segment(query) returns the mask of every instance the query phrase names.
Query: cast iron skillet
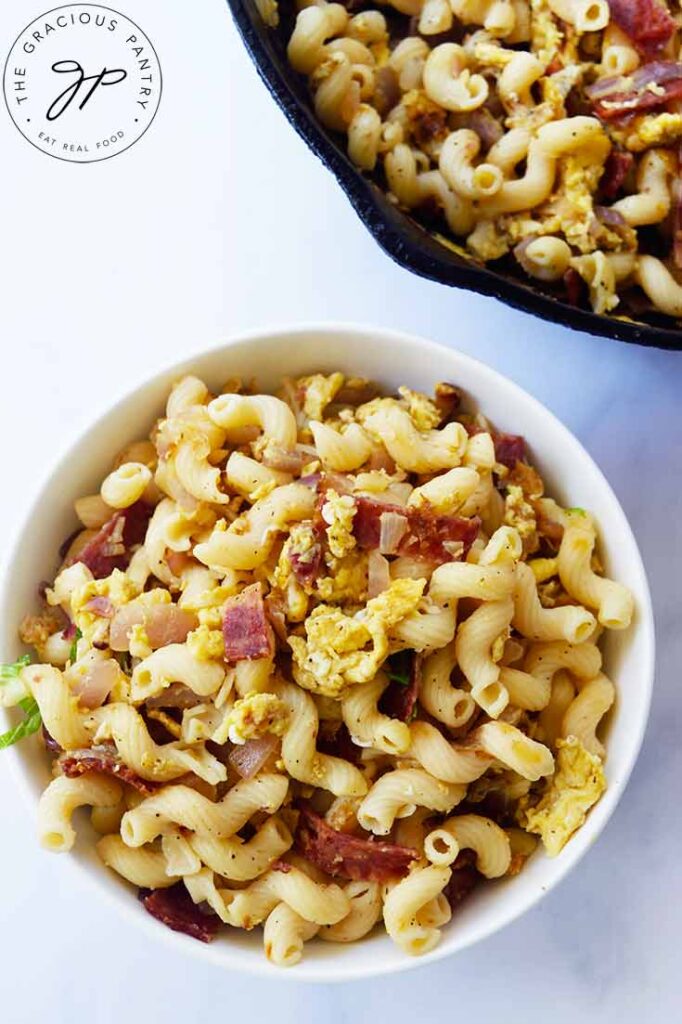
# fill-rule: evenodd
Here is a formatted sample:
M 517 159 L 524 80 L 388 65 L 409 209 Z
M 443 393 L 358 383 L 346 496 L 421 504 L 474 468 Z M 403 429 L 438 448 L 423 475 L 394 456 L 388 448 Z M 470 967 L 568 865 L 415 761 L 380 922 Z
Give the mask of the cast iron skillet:
M 529 280 L 515 274 L 514 270 L 493 270 L 465 258 L 441 243 L 411 217 L 390 203 L 379 186 L 358 171 L 346 155 L 342 138 L 326 131 L 317 120 L 311 107 L 305 80 L 290 68 L 285 54 L 292 24 L 282 3 L 280 27 L 272 30 L 263 23 L 253 0 L 226 0 L 238 29 L 260 76 L 292 125 L 337 179 L 358 215 L 384 251 L 400 265 L 428 279 L 495 297 L 511 306 L 544 319 L 597 335 L 653 347 L 682 350 L 682 329 L 670 318 L 647 314 L 647 322 L 597 315 L 585 309 L 578 308 L 542 291 Z

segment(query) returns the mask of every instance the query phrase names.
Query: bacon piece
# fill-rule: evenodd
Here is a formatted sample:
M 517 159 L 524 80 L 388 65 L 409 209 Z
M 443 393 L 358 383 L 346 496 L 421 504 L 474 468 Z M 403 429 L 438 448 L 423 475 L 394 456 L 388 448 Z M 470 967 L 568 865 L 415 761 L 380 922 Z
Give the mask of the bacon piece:
M 452 909 L 458 906 L 473 890 L 478 884 L 482 877 L 474 865 L 475 855 L 472 850 L 462 850 L 458 855 L 452 866 L 452 875 L 444 891 L 446 897 Z
M 255 583 L 245 588 L 239 595 L 229 598 L 226 603 L 223 619 L 223 633 L 225 645 L 225 661 L 233 662 L 273 657 L 275 648 L 274 634 L 266 613 L 261 583 Z
M 526 456 L 526 443 L 523 436 L 503 433 L 493 435 L 496 461 L 510 469 L 513 469 L 517 461 L 524 461 Z
M 457 386 L 447 382 L 440 382 L 436 384 L 434 392 L 434 403 L 441 414 L 441 425 L 450 421 L 460 409 L 463 396 L 462 390 Z M 492 119 L 495 124 L 498 123 Z
M 392 679 L 382 695 L 380 702 L 380 710 L 391 717 L 406 722 L 410 721 L 416 704 L 422 681 L 422 655 L 416 652 L 409 652 L 412 656 L 410 666 L 409 681 L 407 685 L 403 685 L 396 679 Z
M 626 120 L 637 114 L 662 108 L 671 100 L 682 96 L 682 64 L 674 61 L 656 61 L 642 66 L 626 77 L 614 76 L 600 79 L 586 90 L 587 95 L 592 102 L 596 115 L 603 121 L 621 121 Z
M 353 742 L 345 723 L 323 722 L 321 722 L 317 745 L 319 752 L 346 760 L 354 764 L 359 762 L 361 755 L 361 749 Z
M 59 758 L 59 765 L 64 775 L 70 778 L 75 778 L 93 771 L 103 773 L 111 776 L 122 782 L 126 783 L 141 793 L 149 795 L 158 788 L 157 784 L 143 779 L 121 760 L 114 746 L 110 744 L 102 744 L 90 748 L 68 751 Z
M 335 830 L 310 808 L 304 805 L 300 809 L 300 817 L 295 836 L 296 845 L 303 856 L 331 876 L 355 880 L 383 882 L 406 875 L 413 860 L 417 859 L 418 853 L 413 849 L 389 843 L 360 838 Z
M 380 502 L 364 496 L 355 496 L 356 512 L 353 521 L 353 532 L 359 547 L 363 549 L 379 549 L 381 534 L 381 517 L 388 511 L 407 518 L 408 529 L 398 544 L 397 554 L 423 559 L 438 564 L 455 560 L 447 545 L 454 543 L 462 543 L 461 558 L 465 557 L 477 536 L 480 524 L 479 519 L 434 514 L 430 511 Z
M 293 574 L 299 584 L 305 588 L 309 588 L 319 577 L 323 559 L 323 551 L 321 542 L 319 540 L 314 543 L 313 547 L 304 553 L 295 552 L 289 553 L 289 561 L 291 565 Z
M 649 59 L 659 55 L 671 38 L 676 28 L 675 22 L 664 5 L 656 0 L 608 0 L 612 20 L 631 40 L 640 53 Z
M 95 578 L 102 578 L 111 574 L 115 568 L 125 569 L 130 559 L 130 549 L 144 540 L 148 523 L 153 511 L 152 507 L 139 501 L 127 509 L 116 512 L 85 545 L 75 558 L 69 559 L 67 563 L 81 562 L 89 568 Z
M 183 933 L 207 944 L 214 939 L 220 927 L 220 920 L 215 914 L 207 914 L 193 902 L 183 883 L 179 882 L 169 888 L 153 890 L 147 889 L 139 889 L 138 897 L 148 912 L 154 917 L 173 930 Z
M 292 865 L 287 862 L 280 859 L 277 859 L 270 864 L 270 869 L 283 873 L 289 873 L 292 869 Z
M 616 198 L 634 162 L 634 155 L 621 149 L 613 148 L 605 162 L 604 170 L 599 183 L 599 189 L 603 198 L 612 200 Z
M 585 285 L 582 278 L 574 268 L 569 268 L 562 277 L 566 292 L 566 299 L 569 304 L 573 306 L 582 306 L 583 300 L 585 293 Z

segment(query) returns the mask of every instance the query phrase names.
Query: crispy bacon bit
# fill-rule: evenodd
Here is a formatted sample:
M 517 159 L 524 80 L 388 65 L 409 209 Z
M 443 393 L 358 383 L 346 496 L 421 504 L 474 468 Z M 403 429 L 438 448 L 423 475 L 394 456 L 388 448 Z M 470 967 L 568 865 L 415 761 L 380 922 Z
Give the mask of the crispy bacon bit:
M 86 544 L 80 551 L 76 557 L 69 560 L 68 564 L 78 561 L 86 565 L 97 579 L 110 575 L 116 569 L 125 569 L 130 559 L 131 549 L 144 540 L 148 523 L 153 510 L 151 506 L 139 501 L 127 509 L 115 513 Z
M 103 618 L 112 618 L 115 613 L 115 607 L 108 597 L 102 596 L 95 596 L 88 601 L 84 606 L 84 610 Z
M 293 574 L 299 584 L 304 588 L 310 588 L 320 575 L 323 559 L 323 548 L 319 540 L 304 554 L 296 551 L 289 553 L 289 561 L 291 565 Z
M 671 38 L 676 28 L 675 22 L 663 4 L 655 0 L 608 0 L 613 22 L 627 35 L 641 54 L 648 59 L 658 56 Z
M 87 773 L 95 771 L 110 775 L 120 781 L 128 784 L 141 793 L 149 795 L 158 788 L 156 783 L 144 780 L 122 761 L 115 748 L 112 744 L 101 744 L 94 747 L 68 751 L 59 758 L 59 765 L 64 775 L 70 778 L 75 778 Z
M 409 683 L 404 685 L 396 679 L 392 679 L 383 694 L 380 701 L 380 710 L 391 717 L 406 722 L 411 720 L 415 707 L 422 681 L 422 655 L 416 652 L 409 652 L 412 656 L 410 666 Z
M 223 633 L 225 645 L 225 661 L 230 662 L 273 657 L 275 648 L 274 634 L 266 613 L 261 584 L 257 583 L 245 588 L 239 595 L 229 598 L 226 603 L 223 619 Z
M 276 871 L 283 873 L 289 873 L 292 869 L 292 865 L 280 859 L 271 862 L 270 869 Z
M 441 425 L 443 425 L 451 420 L 459 410 L 461 406 L 463 395 L 462 390 L 455 385 L 445 382 L 440 382 L 436 384 L 434 394 L 434 403 L 441 414 Z
M 355 880 L 383 882 L 406 875 L 412 861 L 418 858 L 417 850 L 389 843 L 365 839 L 337 831 L 307 806 L 301 806 L 299 823 L 295 837 L 297 847 L 303 856 L 331 876 Z
M 526 443 L 523 436 L 503 433 L 493 435 L 496 461 L 512 470 L 518 461 L 524 461 L 526 457 Z
M 349 732 L 344 723 L 327 722 L 323 721 L 320 726 L 320 731 L 318 736 L 317 747 L 320 752 L 332 756 L 337 757 L 355 764 L 359 762 L 361 754 L 360 748 L 353 742 Z
M 462 542 L 461 557 L 465 557 L 477 536 L 480 524 L 477 518 L 470 519 L 453 516 L 437 515 L 427 510 L 399 506 L 377 501 L 363 496 L 356 496 L 356 514 L 353 520 L 353 532 L 359 547 L 363 549 L 379 549 L 381 536 L 381 518 L 388 511 L 407 518 L 408 528 L 398 545 L 395 553 L 426 560 L 436 564 L 452 561 L 453 556 L 446 546 L 449 542 Z
M 600 79 L 585 91 L 592 102 L 595 112 L 602 121 L 619 121 L 626 120 L 635 114 L 662 108 L 671 100 L 682 96 L 682 64 L 674 61 L 655 61 L 639 68 L 627 77 L 615 76 Z
M 146 910 L 154 917 L 173 930 L 180 932 L 206 943 L 212 942 L 220 928 L 220 919 L 215 914 L 208 914 L 193 902 L 182 881 L 168 888 L 155 890 L 140 889 L 138 895 Z
M 634 161 L 633 154 L 615 147 L 610 153 L 604 165 L 604 170 L 599 183 L 600 192 L 603 198 L 611 200 L 615 199 L 622 187 Z
M 566 292 L 566 299 L 569 304 L 573 306 L 579 306 L 583 305 L 586 288 L 582 278 L 574 268 L 569 268 L 565 273 L 563 277 L 563 281 Z
M 472 850 L 461 850 L 452 866 L 452 875 L 444 891 L 452 909 L 459 905 L 473 890 L 478 884 L 482 877 L 474 865 L 475 855 Z

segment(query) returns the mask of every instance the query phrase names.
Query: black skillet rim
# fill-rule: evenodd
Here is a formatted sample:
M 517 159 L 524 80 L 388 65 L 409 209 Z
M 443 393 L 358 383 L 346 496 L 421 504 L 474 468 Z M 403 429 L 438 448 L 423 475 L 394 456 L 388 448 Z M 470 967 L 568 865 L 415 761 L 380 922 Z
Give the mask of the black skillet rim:
M 590 334 L 645 346 L 673 350 L 682 348 L 682 330 L 662 327 L 599 315 L 570 305 L 536 291 L 531 286 L 480 265 L 465 263 L 407 216 L 389 203 L 381 189 L 357 170 L 333 139 L 316 120 L 299 82 L 285 63 L 285 57 L 276 53 L 276 32 L 264 25 L 253 0 L 226 0 L 235 24 L 259 75 L 291 124 L 313 152 L 334 175 L 357 214 L 384 252 L 401 266 L 429 280 L 493 297 L 516 309 L 529 313 L 538 318 Z

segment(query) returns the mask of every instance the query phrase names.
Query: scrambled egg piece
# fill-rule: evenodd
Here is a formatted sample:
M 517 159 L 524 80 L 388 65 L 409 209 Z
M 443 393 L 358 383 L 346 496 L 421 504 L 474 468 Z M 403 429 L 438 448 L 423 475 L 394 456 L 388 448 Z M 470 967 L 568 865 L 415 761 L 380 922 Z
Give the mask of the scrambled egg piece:
M 467 247 L 479 258 L 485 262 L 497 260 L 506 254 L 511 246 L 510 237 L 504 229 L 501 221 L 481 220 L 467 238 Z
M 106 597 L 117 609 L 139 596 L 140 590 L 122 571 L 115 569 L 110 576 L 100 579 L 95 579 L 76 587 L 71 594 L 70 604 L 73 620 L 84 638 L 91 644 L 104 638 L 108 629 L 108 619 L 84 608 L 90 600 L 97 597 Z
M 220 585 L 216 585 L 196 594 L 183 593 L 180 600 L 180 605 L 184 610 L 193 611 L 197 614 L 201 625 L 205 625 L 212 629 L 219 629 L 222 624 L 223 607 L 227 599 L 238 592 L 238 577 L 236 573 L 233 581 L 225 581 Z
M 439 426 L 441 419 L 441 415 L 434 402 L 421 392 L 415 391 L 403 385 L 398 390 L 402 398 L 407 404 L 408 411 L 415 425 L 420 432 L 425 432 Z
M 268 733 L 281 736 L 285 730 L 288 714 L 285 704 L 276 694 L 253 692 L 235 702 L 234 706 L 228 715 L 226 723 L 228 739 L 233 743 L 241 745 L 252 739 L 259 738 Z
M 132 657 L 141 659 L 145 659 L 152 654 L 152 648 L 145 627 L 141 622 L 133 625 L 129 631 L 129 651 Z
M 527 563 L 533 572 L 537 583 L 544 583 L 558 574 L 558 559 L 556 558 L 538 558 L 530 560 Z
M 330 575 L 317 580 L 317 594 L 323 601 L 334 604 L 349 602 L 361 605 L 366 600 L 368 579 L 367 556 L 364 552 L 355 550 L 341 559 L 334 559 L 329 568 Z
M 519 485 L 510 484 L 507 489 L 507 494 L 505 499 L 504 524 L 516 529 L 525 543 L 533 538 L 536 533 L 536 522 L 534 508 L 526 501 L 523 489 Z
M 193 656 L 200 660 L 215 660 L 222 659 L 224 655 L 224 641 L 222 629 L 212 629 L 206 624 L 202 624 L 197 628 L 189 633 L 186 640 L 187 645 Z
M 399 579 L 392 582 L 388 589 L 368 602 L 366 607 L 352 616 L 346 615 L 338 608 L 320 604 L 305 621 L 306 638 L 291 636 L 289 640 L 294 659 L 296 681 L 307 689 L 331 697 L 340 697 L 351 684 L 371 681 L 389 651 L 388 633 L 390 629 L 417 608 L 423 592 L 426 580 Z
M 614 134 L 630 152 L 640 152 L 652 146 L 665 146 L 682 135 L 682 114 L 665 112 L 658 114 L 644 116 L 636 119 L 635 126 Z
M 318 539 L 310 523 L 297 523 L 291 527 L 289 535 L 283 547 L 273 574 L 272 583 L 284 591 L 292 575 L 292 557 L 300 563 L 306 563 L 313 562 L 319 553 L 319 544 Z
M 352 551 L 355 546 L 356 542 L 352 532 L 353 521 L 356 511 L 355 503 L 351 495 L 339 495 L 335 490 L 328 490 L 325 503 L 322 507 L 321 515 L 327 526 L 326 532 L 330 553 L 339 559 Z
M 327 376 L 318 374 L 298 379 L 297 384 L 305 390 L 303 410 L 308 419 L 318 421 L 322 419 L 326 406 L 331 403 L 343 385 L 345 379 L 343 373 L 337 372 Z
M 533 807 L 527 807 L 527 798 L 521 800 L 518 815 L 519 822 L 526 830 L 540 835 L 549 856 L 556 856 L 571 836 L 584 822 L 588 811 L 600 798 L 607 787 L 600 758 L 588 752 L 575 736 L 557 741 L 557 768 L 541 800 Z
M 548 0 L 530 0 L 531 14 L 531 40 L 530 47 L 532 52 L 544 63 L 549 64 L 560 50 L 563 42 L 563 35 L 559 28 L 550 8 Z

